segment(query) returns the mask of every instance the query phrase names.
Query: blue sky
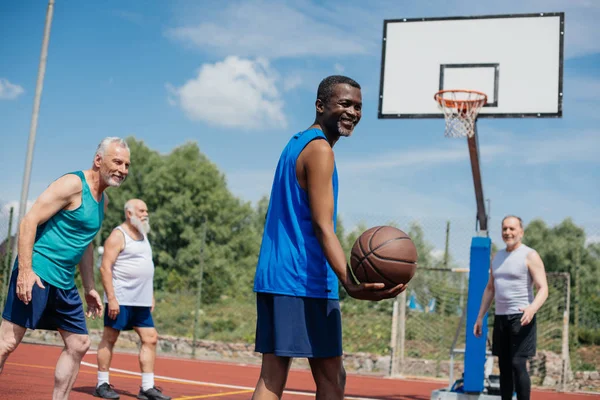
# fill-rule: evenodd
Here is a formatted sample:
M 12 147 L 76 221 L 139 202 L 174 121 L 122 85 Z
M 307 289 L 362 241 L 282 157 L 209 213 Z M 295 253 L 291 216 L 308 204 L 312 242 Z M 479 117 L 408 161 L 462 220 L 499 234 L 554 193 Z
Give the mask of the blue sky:
M 363 219 L 369 226 L 395 220 L 404 226 L 411 220 L 420 220 L 438 248 L 448 219 L 452 220 L 466 257 L 469 239 L 474 232 L 475 198 L 466 142 L 443 138 L 443 120 L 381 120 L 377 119 L 383 19 L 565 11 L 564 113 L 562 119 L 483 119 L 478 122 L 484 194 L 491 202 L 491 234 L 496 241 L 502 216 L 509 213 L 521 215 L 526 223 L 537 216 L 554 225 L 569 216 L 587 229 L 590 236 L 600 236 L 600 127 L 600 24 L 600 2 L 588 0 L 456 1 L 256 1 L 126 1 L 79 2 L 56 0 L 29 195 L 32 202 L 51 181 L 67 171 L 89 168 L 95 147 L 103 136 L 135 136 L 163 154 L 188 141 L 197 141 L 202 151 L 226 174 L 230 189 L 242 198 L 253 202 L 269 192 L 272 176 L 280 151 L 290 136 L 313 122 L 315 90 L 321 78 L 338 72 L 356 79 L 363 86 L 363 118 L 350 139 L 340 141 L 335 148 L 340 178 L 340 214 L 351 225 Z M 0 202 L 5 218 L 7 205 L 19 201 L 47 1 L 24 0 L 0 2 L 0 168 L 4 172 L 0 188 Z

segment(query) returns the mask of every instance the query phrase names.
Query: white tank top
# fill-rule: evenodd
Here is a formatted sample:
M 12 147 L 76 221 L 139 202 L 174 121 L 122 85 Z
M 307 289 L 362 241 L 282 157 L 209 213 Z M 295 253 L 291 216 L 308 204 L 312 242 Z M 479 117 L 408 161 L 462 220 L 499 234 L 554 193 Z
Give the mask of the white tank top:
M 123 228 L 119 226 L 115 228 L 122 232 L 124 237 L 125 243 L 124 249 L 119 254 L 112 268 L 114 292 L 117 299 L 120 305 L 151 307 L 153 295 L 153 284 L 154 266 L 152 256 L 152 250 L 146 234 L 142 240 L 136 240 L 129 236 Z M 104 301 L 107 302 L 106 294 L 104 294 Z
M 532 249 L 522 243 L 518 248 L 510 252 L 505 249 L 498 251 L 492 262 L 492 272 L 494 280 L 496 309 L 495 314 L 500 315 L 506 315 L 523 313 L 518 309 L 526 307 L 534 300 L 532 282 L 532 278 L 528 268 L 526 259 Z

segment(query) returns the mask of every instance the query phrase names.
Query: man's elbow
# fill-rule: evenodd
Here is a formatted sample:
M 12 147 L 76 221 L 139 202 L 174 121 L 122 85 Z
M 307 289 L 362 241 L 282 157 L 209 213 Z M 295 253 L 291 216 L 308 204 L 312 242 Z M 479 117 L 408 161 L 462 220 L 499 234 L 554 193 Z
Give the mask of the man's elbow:
M 315 234 L 317 238 L 322 238 L 326 237 L 329 233 L 334 233 L 332 224 L 326 222 L 318 221 L 313 220 L 313 227 Z
M 37 228 L 38 224 L 38 221 L 29 213 L 27 213 L 22 219 L 19 225 L 19 228 L 20 232 L 26 232 L 30 230 L 32 229 L 30 228 Z

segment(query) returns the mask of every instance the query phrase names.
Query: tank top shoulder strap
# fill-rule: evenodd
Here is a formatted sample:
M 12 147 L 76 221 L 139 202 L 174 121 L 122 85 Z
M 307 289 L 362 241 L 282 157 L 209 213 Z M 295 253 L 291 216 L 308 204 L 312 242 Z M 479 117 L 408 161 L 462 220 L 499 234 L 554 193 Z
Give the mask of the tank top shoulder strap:
M 124 240 L 124 244 L 123 249 L 125 249 L 126 248 L 129 241 L 132 240 L 125 230 L 120 226 L 118 226 L 113 229 L 116 230 L 120 231 L 123 236 Z
M 296 157 L 299 155 L 310 142 L 316 139 L 326 139 L 324 133 L 319 129 L 313 128 L 298 133 L 293 136 L 293 142 L 291 150 L 293 155 Z

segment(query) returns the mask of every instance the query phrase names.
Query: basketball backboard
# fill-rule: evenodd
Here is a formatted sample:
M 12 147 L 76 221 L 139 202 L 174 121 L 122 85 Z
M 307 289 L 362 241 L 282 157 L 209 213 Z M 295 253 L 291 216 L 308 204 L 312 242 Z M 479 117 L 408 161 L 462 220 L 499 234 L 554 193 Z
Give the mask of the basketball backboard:
M 562 117 L 562 97 L 564 13 L 524 14 L 431 18 L 396 19 L 384 21 L 379 108 L 379 118 L 444 118 L 433 95 L 439 90 L 458 89 L 468 89 L 486 93 L 488 100 L 478 117 L 504 118 L 511 117 Z

